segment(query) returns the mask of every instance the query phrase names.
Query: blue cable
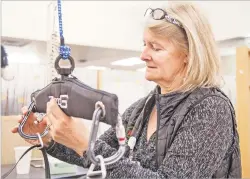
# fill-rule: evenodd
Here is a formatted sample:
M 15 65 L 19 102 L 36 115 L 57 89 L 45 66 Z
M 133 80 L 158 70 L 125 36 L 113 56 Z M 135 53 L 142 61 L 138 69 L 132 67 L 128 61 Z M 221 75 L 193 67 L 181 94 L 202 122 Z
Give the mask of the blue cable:
M 70 55 L 70 51 L 71 51 L 70 47 L 66 46 L 64 43 L 63 31 L 62 20 L 61 5 L 61 0 L 56 1 L 58 2 L 58 15 L 59 25 L 60 41 L 60 46 L 59 48 L 60 54 L 62 57 L 62 58 L 66 60 Z

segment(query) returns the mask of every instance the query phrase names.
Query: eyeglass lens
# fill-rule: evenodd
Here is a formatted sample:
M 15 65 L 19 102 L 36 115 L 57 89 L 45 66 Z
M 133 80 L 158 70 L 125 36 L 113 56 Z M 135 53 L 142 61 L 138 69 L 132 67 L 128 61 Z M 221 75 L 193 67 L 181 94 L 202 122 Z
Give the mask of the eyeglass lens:
M 164 18 L 165 12 L 163 10 L 159 9 L 156 9 L 154 10 L 152 15 L 155 20 L 159 20 Z

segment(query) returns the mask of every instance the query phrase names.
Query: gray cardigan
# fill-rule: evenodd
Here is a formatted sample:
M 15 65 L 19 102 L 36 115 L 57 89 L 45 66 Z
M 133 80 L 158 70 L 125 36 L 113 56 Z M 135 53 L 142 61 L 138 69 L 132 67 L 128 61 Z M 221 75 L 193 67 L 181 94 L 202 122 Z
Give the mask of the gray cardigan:
M 128 138 L 132 135 L 137 137 L 137 142 L 134 149 L 132 162 L 128 157 L 128 151 L 121 160 L 114 164 L 107 166 L 107 178 L 204 178 L 221 177 L 226 178 L 230 177 L 237 178 L 241 178 L 241 170 L 238 134 L 236 128 L 234 112 L 230 102 L 226 96 L 218 88 L 201 88 L 185 93 L 175 92 L 165 95 L 161 95 L 158 91 L 158 87 L 147 96 L 137 101 L 128 108 L 122 115 Z M 82 158 L 72 150 L 60 144 L 56 143 L 52 146 L 48 147 L 47 153 L 63 161 L 85 167 L 90 167 L 90 163 L 85 153 Z M 109 128 L 96 142 L 95 155 L 101 154 L 104 158 L 108 157 L 116 152 L 119 146 L 117 141 L 114 128 Z M 157 130 L 151 137 L 149 141 L 146 140 L 148 117 L 155 103 L 157 107 L 158 117 L 158 123 Z

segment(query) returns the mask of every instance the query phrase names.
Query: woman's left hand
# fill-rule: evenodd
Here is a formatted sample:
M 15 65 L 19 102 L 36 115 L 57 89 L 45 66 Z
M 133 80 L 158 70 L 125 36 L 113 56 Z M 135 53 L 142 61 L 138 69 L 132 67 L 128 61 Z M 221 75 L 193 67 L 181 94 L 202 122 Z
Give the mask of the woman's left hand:
M 90 134 L 88 129 L 83 122 L 83 120 L 79 118 L 75 118 L 67 116 L 59 107 L 56 101 L 53 97 L 47 104 L 47 114 L 48 120 L 47 122 L 51 125 L 50 128 L 50 133 L 54 141 L 55 141 L 66 146 L 66 147 L 70 148 L 74 150 L 81 156 L 83 155 L 83 152 L 87 150 L 89 137 Z

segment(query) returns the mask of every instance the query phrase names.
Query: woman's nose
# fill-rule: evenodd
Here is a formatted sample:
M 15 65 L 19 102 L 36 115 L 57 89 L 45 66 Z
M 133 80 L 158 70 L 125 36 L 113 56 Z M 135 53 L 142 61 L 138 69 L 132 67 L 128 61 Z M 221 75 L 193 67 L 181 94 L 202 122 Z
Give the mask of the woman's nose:
M 140 58 L 142 61 L 148 61 L 152 59 L 149 53 L 148 54 L 146 50 L 145 50 L 141 53 Z

